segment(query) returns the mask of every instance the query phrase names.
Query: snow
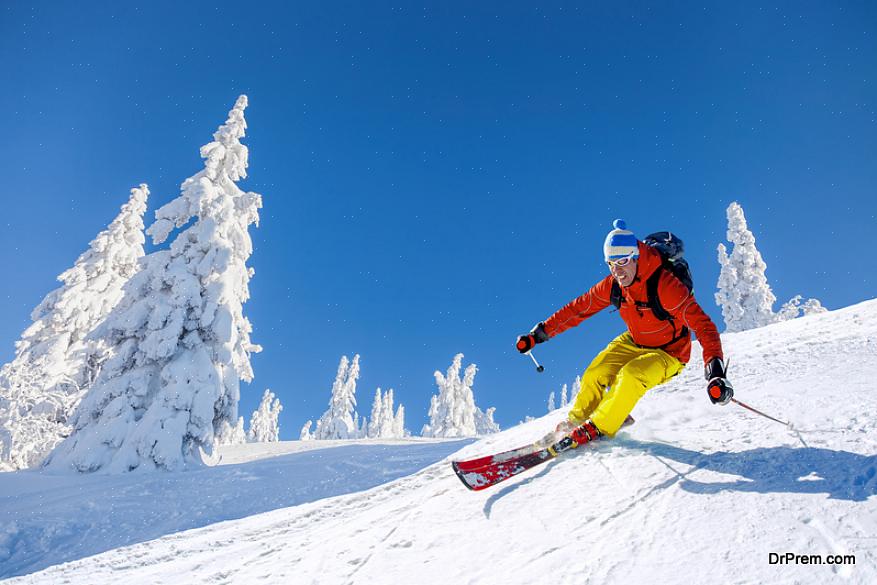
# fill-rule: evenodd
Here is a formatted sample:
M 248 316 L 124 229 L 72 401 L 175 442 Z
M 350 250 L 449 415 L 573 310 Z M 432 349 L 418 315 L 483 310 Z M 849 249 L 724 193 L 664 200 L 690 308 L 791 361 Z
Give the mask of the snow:
M 448 459 L 472 457 L 522 445 L 542 436 L 564 414 L 562 410 L 475 441 L 310 441 L 222 447 L 223 464 L 184 472 L 76 475 L 29 471 L 0 474 L 0 571 L 14 583 L 173 583 L 177 582 L 404 583 L 687 583 L 700 574 L 717 583 L 877 583 L 877 401 L 870 376 L 877 366 L 877 299 L 846 308 L 723 336 L 737 398 L 773 416 L 795 423 L 793 430 L 734 405 L 712 406 L 707 398 L 700 367 L 688 368 L 674 380 L 649 392 L 633 412 L 638 421 L 611 440 L 602 440 L 482 492 L 468 492 L 451 471 Z M 769 554 L 855 555 L 856 565 L 770 564 Z
M 222 448 L 223 460 L 218 466 L 181 473 L 139 473 L 115 475 L 75 475 L 28 471 L 0 474 L 0 578 L 20 574 L 166 535 L 368 489 L 403 476 L 410 475 L 458 450 L 463 442 L 375 442 L 320 441 L 316 442 L 258 443 Z M 264 445 L 277 445 L 276 449 L 262 449 Z

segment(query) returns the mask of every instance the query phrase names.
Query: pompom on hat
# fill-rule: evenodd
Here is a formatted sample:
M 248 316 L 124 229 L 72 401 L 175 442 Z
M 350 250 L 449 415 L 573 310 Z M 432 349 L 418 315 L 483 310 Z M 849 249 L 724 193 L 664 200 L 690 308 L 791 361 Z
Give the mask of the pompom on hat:
M 621 219 L 616 219 L 613 223 L 614 228 L 607 236 L 604 243 L 604 257 L 606 261 L 619 259 L 630 256 L 637 259 L 639 255 L 637 239 L 633 233 L 627 229 L 626 222 Z

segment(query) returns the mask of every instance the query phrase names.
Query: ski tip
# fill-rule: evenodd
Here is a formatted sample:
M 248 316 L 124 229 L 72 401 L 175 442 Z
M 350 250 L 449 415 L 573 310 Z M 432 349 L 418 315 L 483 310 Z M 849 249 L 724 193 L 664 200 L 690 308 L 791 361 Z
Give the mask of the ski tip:
M 460 468 L 457 461 L 452 461 L 451 464 L 454 471 L 456 475 L 460 480 L 469 490 L 474 491 L 473 487 L 467 482 L 464 476 L 464 472 Z

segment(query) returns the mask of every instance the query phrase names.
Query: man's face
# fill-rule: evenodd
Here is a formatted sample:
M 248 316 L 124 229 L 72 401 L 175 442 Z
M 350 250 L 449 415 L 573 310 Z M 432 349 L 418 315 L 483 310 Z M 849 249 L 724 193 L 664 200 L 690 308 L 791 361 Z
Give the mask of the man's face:
M 612 261 L 606 262 L 609 266 L 611 274 L 622 287 L 626 287 L 633 283 L 636 277 L 638 264 L 637 259 L 631 257 L 613 262 Z

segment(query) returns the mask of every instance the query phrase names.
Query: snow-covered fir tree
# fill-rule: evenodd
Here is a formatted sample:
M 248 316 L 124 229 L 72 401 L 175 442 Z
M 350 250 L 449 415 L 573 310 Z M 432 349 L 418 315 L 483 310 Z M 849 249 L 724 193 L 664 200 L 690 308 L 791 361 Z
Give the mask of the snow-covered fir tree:
M 501 430 L 498 424 L 494 421 L 494 416 L 496 409 L 495 407 L 490 407 L 485 411 L 480 410 L 482 409 L 476 407 L 475 416 L 476 433 L 479 435 L 483 435 L 496 433 Z
M 393 430 L 393 436 L 397 438 L 405 438 L 411 434 L 405 429 L 405 411 L 404 407 L 401 403 L 397 409 L 394 419 Z
M 259 407 L 255 410 L 251 418 L 250 427 L 248 437 L 250 442 L 274 442 L 279 441 L 279 415 L 282 410 L 282 406 L 279 400 L 270 390 L 266 389 Z
M 244 444 L 248 442 L 247 434 L 244 429 L 244 417 L 239 417 L 236 425 L 232 426 L 228 421 L 222 421 L 220 430 L 217 433 L 217 444 L 222 445 L 233 445 Z
M 560 393 L 560 401 L 559 408 L 564 408 L 568 406 L 570 401 L 568 384 L 563 384 Z M 551 412 L 557 408 L 555 400 L 555 392 L 552 391 L 549 395 L 548 404 L 548 411 Z M 580 377 L 577 377 L 573 385 L 576 389 L 580 383 Z
M 241 308 L 249 296 L 248 283 L 254 271 L 245 264 L 253 250 L 248 228 L 257 221 L 262 196 L 239 189 L 236 182 L 247 176 L 248 150 L 239 140 L 245 135 L 247 96 L 241 96 L 210 142 L 200 149 L 206 168 L 182 183 L 180 196 L 156 211 L 156 221 L 147 231 L 157 246 L 165 242 L 174 230 L 180 229 L 170 247 L 145 256 L 142 269 L 125 286 L 125 297 L 94 334 L 114 350 L 72 419 L 76 431 L 50 454 L 49 465 L 87 471 L 122 472 L 135 469 L 178 469 L 209 456 L 224 425 L 238 422 L 239 382 L 253 380 L 249 355 L 262 349 L 250 341 L 251 326 Z
M 488 409 L 487 413 L 482 412 L 475 404 L 472 388 L 477 370 L 476 364 L 470 364 L 461 377 L 460 373 L 462 366 L 463 353 L 456 355 L 446 374 L 436 371 L 434 375 L 440 394 L 432 396 L 429 413 L 430 422 L 424 426 L 421 434 L 425 437 L 465 437 L 495 432 L 500 429 L 493 420 L 494 408 Z
M 782 306 L 776 317 L 778 321 L 785 321 L 797 318 L 803 316 L 824 313 L 828 311 L 819 300 L 812 298 L 809 299 L 802 304 L 802 295 L 796 295 Z
M 386 425 L 384 396 L 379 386 L 376 390 L 371 413 L 368 424 L 367 434 L 368 438 L 376 438 L 381 437 L 381 431 L 386 429 Z
M 307 441 L 314 440 L 314 436 L 311 430 L 313 424 L 313 420 L 308 420 L 302 427 L 300 433 L 299 440 L 303 441 Z
M 718 258 L 721 268 L 718 284 L 718 291 L 715 295 L 716 302 L 721 307 L 727 332 L 737 332 L 765 326 L 775 321 L 772 308 L 776 298 L 769 285 L 765 274 L 766 265 L 755 244 L 755 237 L 748 228 L 742 207 L 734 201 L 727 209 L 728 228 L 726 237 L 734 246 L 729 255 L 724 244 L 718 245 Z
M 69 420 L 84 394 L 91 386 L 107 356 L 106 348 L 89 338 L 89 334 L 101 323 L 122 298 L 122 287 L 138 269 L 140 260 L 144 255 L 143 215 L 147 207 L 148 187 L 144 184 L 131 190 L 129 200 L 105 230 L 99 233 L 72 267 L 58 276 L 61 286 L 48 294 L 31 314 L 32 323 L 17 342 L 15 358 L 0 369 L 0 469 L 10 470 L 36 466 L 71 430 Z
M 718 245 L 718 258 L 721 268 L 718 284 L 718 291 L 715 296 L 717 304 L 721 307 L 728 332 L 742 331 L 796 318 L 801 315 L 815 314 L 827 311 L 819 300 L 810 298 L 801 305 L 802 298 L 799 294 L 783 305 L 778 313 L 773 312 L 775 297 L 765 275 L 766 265 L 755 245 L 755 237 L 748 228 L 742 207 L 734 201 L 727 210 L 728 225 L 727 238 L 734 245 L 730 255 L 723 243 Z
M 355 411 L 356 405 L 355 391 L 360 371 L 359 361 L 360 357 L 357 353 L 351 361 L 346 356 L 342 356 L 333 385 L 329 408 L 317 422 L 313 438 L 318 440 L 337 439 L 354 439 L 359 437 L 362 433 L 358 415 Z
M 401 403 L 394 414 L 394 399 L 393 388 L 384 393 L 378 388 L 375 395 L 371 417 L 369 421 L 367 434 L 368 438 L 401 438 L 405 437 L 404 420 L 404 409 Z
M 367 438 L 368 426 L 368 420 L 364 415 L 360 420 L 358 413 L 355 413 L 354 420 L 354 427 L 357 429 L 355 434 L 349 437 L 353 439 L 362 438 Z

